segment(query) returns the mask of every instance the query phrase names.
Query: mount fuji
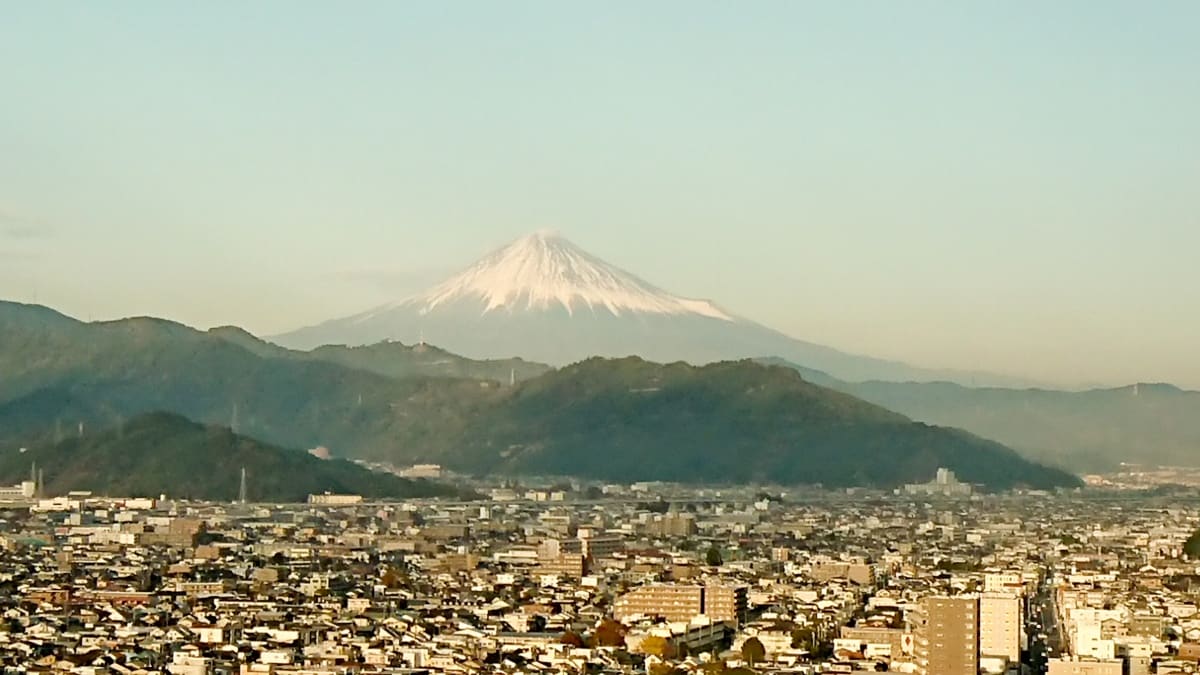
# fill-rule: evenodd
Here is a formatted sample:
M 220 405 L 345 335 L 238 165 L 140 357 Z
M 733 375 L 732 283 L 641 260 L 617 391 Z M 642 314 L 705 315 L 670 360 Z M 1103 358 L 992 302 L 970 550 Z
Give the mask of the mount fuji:
M 875 380 L 908 381 L 946 380 L 982 384 L 1012 384 L 997 376 L 923 369 L 896 362 L 845 353 L 832 348 L 799 340 L 734 314 L 709 301 L 676 296 L 590 254 L 553 232 L 536 232 L 495 251 L 457 275 L 417 295 L 352 316 L 323 323 L 271 338 L 282 346 L 306 350 L 329 344 L 356 346 L 387 341 L 426 341 L 472 358 L 503 358 L 517 356 L 561 366 L 593 356 L 619 357 L 633 355 L 660 362 L 686 361 L 697 364 L 741 358 L 778 357 L 851 381 Z

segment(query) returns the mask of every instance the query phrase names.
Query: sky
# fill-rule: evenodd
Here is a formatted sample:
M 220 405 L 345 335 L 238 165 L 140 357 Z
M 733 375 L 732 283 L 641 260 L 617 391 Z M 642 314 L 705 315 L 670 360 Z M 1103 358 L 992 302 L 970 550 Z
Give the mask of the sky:
M 45 304 L 85 320 L 153 314 L 203 328 L 233 323 L 267 336 L 412 294 L 528 231 L 551 227 L 596 255 L 677 294 L 701 297 L 802 339 L 923 366 L 986 370 L 1068 385 L 1163 381 L 1200 389 L 1200 18 L 1200 2 L 1128 2 L 702 2 L 264 2 L 0 3 L 0 298 Z

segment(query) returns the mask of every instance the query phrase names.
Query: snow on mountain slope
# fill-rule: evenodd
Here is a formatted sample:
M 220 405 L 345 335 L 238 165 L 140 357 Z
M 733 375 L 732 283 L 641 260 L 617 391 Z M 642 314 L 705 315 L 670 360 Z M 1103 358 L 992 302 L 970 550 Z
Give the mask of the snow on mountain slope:
M 654 286 L 589 254 L 555 233 L 542 231 L 526 236 L 485 257 L 460 274 L 418 296 L 360 315 L 363 320 L 405 306 L 416 307 L 421 314 L 435 312 L 440 307 L 460 302 L 482 302 L 482 313 L 497 311 L 537 311 L 561 307 L 570 315 L 582 310 L 605 311 L 615 316 L 630 313 L 677 315 L 693 314 L 727 321 L 734 320 L 710 302 L 678 297 Z
M 635 355 L 659 362 L 680 361 L 702 364 L 722 360 L 776 356 L 848 381 L 948 380 L 963 383 L 1006 385 L 1020 382 L 984 374 L 931 370 L 853 354 L 796 339 L 723 310 L 711 302 L 676 296 L 601 260 L 555 234 L 541 232 L 524 237 L 488 255 L 454 277 L 418 295 L 345 318 L 332 320 L 272 338 L 276 343 L 295 349 L 310 349 L 327 344 L 364 345 L 389 340 L 411 343 L 423 340 L 470 358 L 523 358 L 559 366 L 593 356 L 616 357 Z

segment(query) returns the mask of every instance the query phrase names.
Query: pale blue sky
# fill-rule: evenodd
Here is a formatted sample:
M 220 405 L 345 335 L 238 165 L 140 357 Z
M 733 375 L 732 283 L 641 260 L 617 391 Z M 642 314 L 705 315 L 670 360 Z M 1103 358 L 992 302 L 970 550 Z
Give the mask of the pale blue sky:
M 985 369 L 1071 383 L 1165 380 L 1200 388 L 1200 2 L 493 2 L 303 2 L 109 3 L 0 1 L 0 298 L 40 301 L 82 318 L 155 314 L 203 327 L 232 322 L 266 334 L 353 312 L 414 290 L 518 235 L 553 226 L 581 246 L 674 292 L 703 297 L 801 338 L 922 365 Z

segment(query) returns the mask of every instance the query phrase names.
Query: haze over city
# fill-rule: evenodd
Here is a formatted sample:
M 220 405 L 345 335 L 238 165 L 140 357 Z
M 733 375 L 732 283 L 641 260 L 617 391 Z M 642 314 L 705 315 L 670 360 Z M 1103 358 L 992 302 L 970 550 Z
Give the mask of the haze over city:
M 236 18 L 219 6 L 131 3 L 116 7 L 47 3 L 9 4 L 0 23 L 0 288 L 7 299 L 44 303 L 85 320 L 150 314 L 201 327 L 236 324 L 266 336 L 401 299 L 451 275 L 486 253 L 533 230 L 553 227 L 593 254 L 679 295 L 698 297 L 807 341 L 932 368 L 989 371 L 1067 386 L 1158 381 L 1199 388 L 1200 272 L 1191 259 L 1200 242 L 1196 185 L 1200 176 L 1197 5 L 1062 2 L 1036 8 L 1009 4 L 758 3 L 751 8 L 714 3 L 426 5 L 358 2 L 351 10 L 331 5 L 263 2 L 239 8 Z

